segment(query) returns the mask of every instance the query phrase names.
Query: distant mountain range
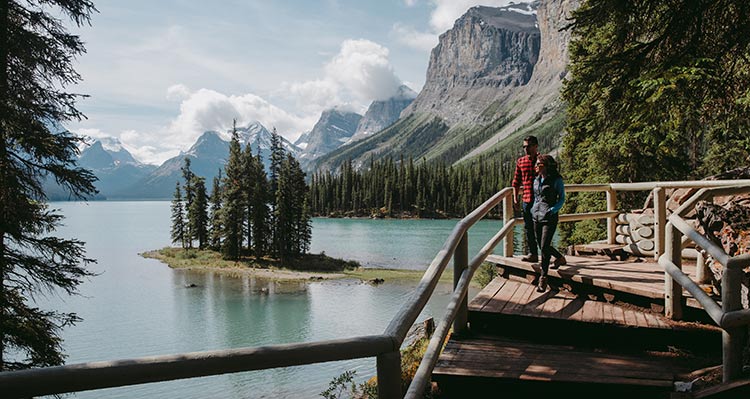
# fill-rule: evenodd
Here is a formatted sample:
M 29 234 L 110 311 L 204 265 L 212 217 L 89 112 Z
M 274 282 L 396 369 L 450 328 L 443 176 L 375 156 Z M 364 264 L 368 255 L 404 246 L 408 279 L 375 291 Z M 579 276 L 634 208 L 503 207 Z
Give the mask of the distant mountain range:
M 479 6 L 470 9 L 456 21 L 452 28 L 440 36 L 439 44 L 432 50 L 424 86 L 419 95 L 404 85 L 389 99 L 373 101 L 364 116 L 338 107 L 323 111 L 313 129 L 300 135 L 294 144 L 283 139 L 284 147 L 299 159 L 305 171 L 334 170 L 350 159 L 355 167 L 363 167 L 369 159 L 409 157 L 457 163 L 479 156 L 514 155 L 523 137 L 534 133 L 547 147 L 541 151 L 553 151 L 563 133 L 565 110 L 559 95 L 567 69 L 569 33 L 563 29 L 571 12 L 581 0 L 544 0 L 530 3 L 518 3 L 499 8 Z M 80 165 L 93 171 L 99 178 L 100 198 L 118 199 L 171 198 L 185 158 L 190 158 L 195 173 L 206 178 L 208 188 L 213 178 L 223 167 L 228 156 L 228 133 L 209 131 L 203 134 L 189 150 L 157 166 L 140 164 L 116 141 L 98 141 L 81 153 Z M 256 122 L 237 129 L 243 146 L 250 145 L 255 153 L 259 147 L 264 160 L 268 163 L 271 133 L 263 126 Z M 66 199 L 52 187 L 47 191 L 52 199 Z
M 80 166 L 92 171 L 99 179 L 95 184 L 100 193 L 94 199 L 171 199 L 177 182 L 182 182 L 182 169 L 185 158 L 190 158 L 192 171 L 197 175 L 206 178 L 206 186 L 210 190 L 213 178 L 223 169 L 229 154 L 229 141 L 223 138 L 221 134 L 215 131 L 208 131 L 203 133 L 187 151 L 167 160 L 160 166 L 149 165 L 138 162 L 116 139 L 111 138 L 96 140 L 81 152 L 78 162 Z M 259 149 L 267 169 L 270 161 L 270 152 L 271 132 L 257 121 L 247 126 L 237 128 L 239 139 L 243 149 L 249 145 L 255 155 Z M 71 199 L 69 194 L 51 182 L 47 182 L 45 187 L 49 200 L 64 200 Z M 302 150 L 281 136 L 283 148 L 298 157 Z M 232 133 L 226 132 L 225 138 Z

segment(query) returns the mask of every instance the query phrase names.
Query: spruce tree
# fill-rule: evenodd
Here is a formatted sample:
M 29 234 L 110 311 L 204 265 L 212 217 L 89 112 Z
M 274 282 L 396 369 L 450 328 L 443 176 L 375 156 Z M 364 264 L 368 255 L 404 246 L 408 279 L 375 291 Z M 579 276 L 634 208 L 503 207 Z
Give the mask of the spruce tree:
M 271 198 L 274 200 L 271 203 L 271 218 L 269 231 L 271 236 L 271 255 L 279 256 L 279 250 L 282 244 L 280 241 L 282 233 L 277 230 L 280 224 L 277 218 L 280 213 L 277 209 L 279 205 L 278 198 L 279 182 L 283 161 L 284 163 L 285 151 L 281 143 L 281 138 L 273 127 L 271 139 L 270 170 L 269 182 Z
M 221 186 L 221 179 L 222 173 L 220 169 L 216 177 L 214 177 L 213 182 L 212 191 L 210 199 L 209 222 L 210 229 L 209 230 L 209 247 L 214 250 L 220 250 L 221 246 L 221 239 L 223 232 L 221 222 L 222 195 Z
M 191 240 L 198 240 L 198 249 L 205 249 L 208 244 L 208 200 L 205 185 L 205 178 L 193 175 L 192 179 L 193 201 L 188 210 L 188 219 L 189 231 L 191 235 Z
M 269 232 L 270 230 L 269 226 L 270 218 L 269 213 L 268 198 L 269 186 L 266 173 L 263 164 L 259 147 L 255 159 L 254 166 L 256 169 L 254 173 L 255 182 L 253 191 L 255 195 L 252 199 L 252 208 L 250 217 L 252 226 L 253 246 L 253 252 L 256 258 L 260 258 L 268 253 Z
M 178 244 L 185 249 L 187 248 L 187 231 L 185 217 L 184 207 L 180 183 L 177 181 L 175 191 L 171 206 L 171 239 L 173 244 Z
M 222 214 L 223 237 L 221 250 L 223 258 L 228 259 L 236 260 L 240 258 L 241 254 L 243 235 L 244 215 L 244 205 L 241 181 L 243 177 L 242 153 L 235 125 L 232 132 L 232 138 L 230 144 L 230 149 L 229 158 L 225 167 L 225 175 L 223 183 Z
M 195 193 L 194 194 L 193 182 L 194 174 L 191 169 L 191 159 L 187 155 L 184 159 L 183 167 L 181 168 L 184 184 L 185 209 L 188 210 L 187 236 L 187 242 L 188 248 L 192 248 L 192 243 L 195 232 L 191 231 L 194 225 L 191 221 L 190 208 L 192 210 Z
M 83 243 L 74 239 L 65 239 L 51 236 L 63 217 L 48 208 L 42 187 L 43 179 L 52 179 L 70 191 L 74 198 L 86 198 L 95 193 L 93 174 L 75 166 L 81 138 L 61 128 L 59 124 L 84 118 L 75 106 L 79 95 L 64 92 L 65 86 L 82 80 L 73 67 L 75 58 L 86 50 L 78 37 L 67 32 L 67 19 L 77 26 L 89 23 L 91 14 L 96 11 L 92 3 L 86 0 L 0 1 L 0 371 L 62 364 L 64 359 L 59 332 L 63 327 L 78 321 L 76 314 L 42 310 L 30 302 L 35 295 L 53 290 L 70 294 L 76 293 L 78 285 L 91 274 L 84 268 L 87 261 Z

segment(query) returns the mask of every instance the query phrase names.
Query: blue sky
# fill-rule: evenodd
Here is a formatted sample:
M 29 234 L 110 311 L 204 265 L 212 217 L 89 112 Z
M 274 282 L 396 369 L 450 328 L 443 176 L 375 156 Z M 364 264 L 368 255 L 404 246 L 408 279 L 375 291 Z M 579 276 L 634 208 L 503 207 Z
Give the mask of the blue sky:
M 188 148 L 204 130 L 227 130 L 235 117 L 241 125 L 257 120 L 292 140 L 313 126 L 323 109 L 339 106 L 363 113 L 372 100 L 388 97 L 402 82 L 418 92 L 423 86 L 431 48 L 437 44 L 439 34 L 449 29 L 457 18 L 473 5 L 506 5 L 508 0 L 473 1 L 467 0 L 337 0 L 303 1 L 234 0 L 211 2 L 192 0 L 99 0 L 95 2 L 99 12 L 92 17 L 92 26 L 73 29 L 86 42 L 87 52 L 76 61 L 84 82 L 70 90 L 92 96 L 79 102 L 79 108 L 88 116 L 87 120 L 69 125 L 70 129 L 92 137 L 116 137 L 141 161 L 158 164 Z

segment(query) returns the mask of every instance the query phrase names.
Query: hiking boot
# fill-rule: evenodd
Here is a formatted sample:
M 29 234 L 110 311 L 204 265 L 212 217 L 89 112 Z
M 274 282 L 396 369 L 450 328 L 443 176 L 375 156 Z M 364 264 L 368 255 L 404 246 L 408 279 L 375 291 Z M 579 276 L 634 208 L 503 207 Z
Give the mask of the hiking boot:
M 534 254 L 528 254 L 520 259 L 523 261 L 526 262 L 534 263 L 538 262 L 538 255 Z
M 558 269 L 560 266 L 568 264 L 567 263 L 566 258 L 563 256 L 559 257 L 561 258 L 556 258 L 553 263 L 550 267 L 552 269 Z
M 547 277 L 545 276 L 540 276 L 538 282 L 537 288 L 537 292 L 545 292 L 547 288 Z

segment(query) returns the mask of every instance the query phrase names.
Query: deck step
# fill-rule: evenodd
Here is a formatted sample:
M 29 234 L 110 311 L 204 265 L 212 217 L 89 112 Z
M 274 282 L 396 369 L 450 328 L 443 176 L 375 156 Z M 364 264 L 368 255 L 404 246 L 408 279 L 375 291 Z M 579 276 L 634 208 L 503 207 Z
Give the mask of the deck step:
M 629 397 L 668 397 L 674 390 L 674 381 L 681 381 L 681 376 L 712 361 L 693 358 L 675 356 L 671 353 L 640 352 L 622 353 L 564 345 L 558 345 L 487 335 L 475 335 L 467 337 L 451 339 L 444 350 L 433 373 L 433 381 L 437 382 L 444 398 L 487 397 L 538 397 L 544 394 L 552 394 L 556 397 Z
M 695 352 L 713 354 L 721 349 L 721 330 L 714 326 L 671 321 L 661 315 L 631 306 L 622 306 L 606 302 L 596 301 L 561 290 L 549 290 L 543 293 L 537 292 L 533 284 L 497 277 L 469 303 L 469 321 L 471 330 L 476 332 L 495 333 L 508 337 L 536 338 L 541 342 L 617 348 L 664 350 L 669 346 Z
M 567 264 L 558 269 L 549 271 L 550 280 L 554 283 L 568 283 L 592 291 L 596 291 L 618 295 L 625 301 L 641 305 L 648 303 L 663 307 L 664 297 L 664 271 L 658 264 L 652 261 L 645 261 L 635 258 L 629 261 L 620 261 L 604 258 L 577 256 L 566 256 Z M 513 275 L 531 278 L 539 274 L 540 268 L 537 263 L 522 262 L 520 257 L 508 257 L 496 255 L 489 255 L 487 261 L 503 269 L 505 276 Z M 701 305 L 685 290 L 686 306 L 700 310 L 699 315 L 704 315 Z M 683 270 L 687 275 L 695 276 L 695 265 L 683 265 Z

